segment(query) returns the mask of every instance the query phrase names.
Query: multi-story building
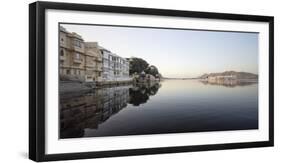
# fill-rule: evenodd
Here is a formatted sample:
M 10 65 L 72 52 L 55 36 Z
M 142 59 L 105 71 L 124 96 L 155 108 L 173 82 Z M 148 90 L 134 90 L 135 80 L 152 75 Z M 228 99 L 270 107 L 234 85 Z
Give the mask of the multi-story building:
M 96 42 L 85 42 L 85 79 L 87 81 L 101 81 L 102 79 L 102 54 L 98 47 L 98 43 Z
M 104 81 L 111 80 L 111 72 L 112 70 L 110 64 L 110 58 L 111 54 L 110 56 L 111 52 L 110 51 L 102 47 L 99 47 L 100 50 L 102 54 L 103 59 L 102 64 L 102 80 Z
M 121 69 L 120 68 L 121 63 L 120 65 L 120 59 L 121 59 L 118 55 L 114 54 L 111 55 L 111 62 L 113 75 L 112 73 L 113 77 L 114 75 L 115 80 L 119 80 L 120 76 L 121 76 L 120 73 Z
M 122 72 L 123 74 L 122 73 L 123 78 L 127 78 L 128 80 L 129 76 L 129 60 L 125 59 L 122 59 L 123 64 L 122 65 L 121 70 L 122 68 Z
M 60 44 L 60 50 L 59 48 L 60 54 L 59 60 L 60 64 L 60 75 L 62 78 L 67 77 L 72 79 L 83 80 L 85 79 L 85 48 L 84 41 L 81 36 L 75 33 L 71 33 L 67 31 L 66 32 L 66 28 L 60 27 L 60 36 L 59 40 Z
M 75 33 L 70 33 L 64 28 L 60 26 L 60 78 L 63 80 L 76 80 L 88 82 L 114 81 L 123 81 L 130 80 L 129 75 L 129 62 L 125 59 L 119 56 L 104 48 L 99 46 L 97 42 L 84 42 L 83 38 L 79 35 Z
M 129 75 L 129 61 L 121 57 L 102 47 L 100 47 L 100 50 L 103 56 L 103 69 L 102 73 L 103 81 L 123 81 L 130 80 Z

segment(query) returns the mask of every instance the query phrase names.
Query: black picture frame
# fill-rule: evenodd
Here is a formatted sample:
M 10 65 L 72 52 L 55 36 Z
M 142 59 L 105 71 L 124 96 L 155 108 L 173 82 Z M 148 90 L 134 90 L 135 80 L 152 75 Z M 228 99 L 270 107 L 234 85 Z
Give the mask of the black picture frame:
M 274 18 L 270 16 L 244 15 L 219 13 L 203 12 L 185 11 L 147 8 L 124 7 L 116 6 L 91 5 L 87 4 L 58 3 L 52 2 L 35 2 L 29 5 L 29 159 L 36 161 L 49 161 L 62 160 L 81 159 L 107 157 L 125 156 L 140 155 L 183 152 L 216 150 L 229 149 L 243 148 L 264 147 L 273 146 L 274 142 L 274 113 L 273 109 L 274 105 L 274 22 Z M 78 11 L 87 11 L 130 14 L 153 15 L 183 17 L 201 18 L 227 20 L 253 21 L 258 22 L 269 22 L 269 98 L 269 141 L 221 144 L 207 145 L 184 146 L 164 147 L 160 147 L 145 149 L 105 151 L 76 153 L 45 154 L 45 136 L 46 132 L 45 127 L 45 87 L 46 73 L 45 62 L 45 11 L 48 9 Z

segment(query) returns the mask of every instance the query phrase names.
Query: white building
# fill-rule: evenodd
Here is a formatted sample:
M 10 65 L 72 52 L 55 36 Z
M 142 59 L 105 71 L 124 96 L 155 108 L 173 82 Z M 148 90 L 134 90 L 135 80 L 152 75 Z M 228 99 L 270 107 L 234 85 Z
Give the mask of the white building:
M 121 57 L 102 47 L 99 47 L 101 52 L 103 56 L 103 62 L 102 75 L 103 81 L 123 81 L 130 80 L 129 73 L 129 63 L 126 59 Z

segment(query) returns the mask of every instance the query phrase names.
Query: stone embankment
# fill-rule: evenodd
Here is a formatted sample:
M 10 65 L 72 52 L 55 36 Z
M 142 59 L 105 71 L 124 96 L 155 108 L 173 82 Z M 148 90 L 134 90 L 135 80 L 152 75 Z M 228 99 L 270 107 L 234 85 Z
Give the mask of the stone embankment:
M 76 81 L 60 81 L 59 86 L 59 90 L 60 94 L 67 94 L 80 93 L 78 94 L 89 92 L 94 88 L 94 84 L 93 83 L 89 84 L 91 83 L 87 83 Z
M 89 82 L 73 81 L 67 80 L 69 81 L 60 81 L 59 88 L 60 95 L 72 94 L 81 94 L 86 93 L 91 91 L 95 88 L 99 88 L 106 87 L 125 85 L 132 84 L 133 82 L 133 80 L 116 81 L 112 81 L 94 82 Z

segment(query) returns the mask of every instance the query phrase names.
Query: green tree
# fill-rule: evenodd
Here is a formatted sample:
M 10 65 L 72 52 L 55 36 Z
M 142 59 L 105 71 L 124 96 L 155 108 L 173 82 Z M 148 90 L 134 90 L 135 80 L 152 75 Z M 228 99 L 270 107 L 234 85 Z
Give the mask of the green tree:
M 149 65 L 146 61 L 140 58 L 137 58 L 133 57 L 128 59 L 130 64 L 129 72 L 130 74 L 131 75 L 135 73 L 139 74 L 143 71 L 147 69 Z
M 148 74 L 150 74 L 154 76 L 155 77 L 157 77 L 159 74 L 157 67 L 153 65 L 150 66 L 144 71 Z

